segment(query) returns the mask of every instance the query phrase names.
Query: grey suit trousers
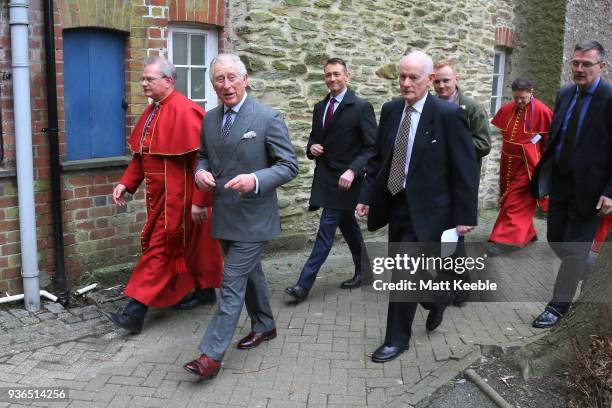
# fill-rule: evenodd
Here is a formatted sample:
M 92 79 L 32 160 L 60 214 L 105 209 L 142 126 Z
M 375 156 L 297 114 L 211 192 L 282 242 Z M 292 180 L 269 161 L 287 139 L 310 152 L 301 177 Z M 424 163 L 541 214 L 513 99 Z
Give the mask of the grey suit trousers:
M 247 311 L 251 320 L 251 330 L 257 332 L 267 332 L 276 327 L 269 300 L 269 293 L 266 280 L 261 265 L 261 254 L 266 242 L 257 242 L 253 243 L 224 240 L 220 240 L 224 253 L 224 267 L 217 309 L 211 320 L 201 341 L 199 348 L 200 352 L 218 361 L 222 360 L 226 350 L 230 344 L 239 320 L 243 304 L 246 304 Z

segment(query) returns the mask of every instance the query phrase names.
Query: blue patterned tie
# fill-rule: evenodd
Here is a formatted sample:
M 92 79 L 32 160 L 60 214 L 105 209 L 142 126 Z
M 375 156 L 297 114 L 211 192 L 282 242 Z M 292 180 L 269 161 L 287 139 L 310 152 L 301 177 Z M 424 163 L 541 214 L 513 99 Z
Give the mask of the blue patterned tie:
M 233 124 L 233 115 L 235 112 L 231 109 L 229 109 L 226 113 L 226 117 L 224 125 L 223 125 L 221 133 L 222 133 L 222 140 L 225 144 L 229 136 L 230 130 Z

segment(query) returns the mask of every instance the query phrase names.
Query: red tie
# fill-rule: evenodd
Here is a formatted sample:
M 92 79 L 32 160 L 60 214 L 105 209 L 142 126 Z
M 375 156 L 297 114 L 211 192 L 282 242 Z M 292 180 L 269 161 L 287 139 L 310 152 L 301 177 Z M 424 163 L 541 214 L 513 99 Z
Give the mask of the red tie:
M 327 128 L 331 123 L 333 119 L 334 109 L 334 105 L 336 101 L 335 98 L 331 97 L 326 113 L 324 121 L 324 128 Z

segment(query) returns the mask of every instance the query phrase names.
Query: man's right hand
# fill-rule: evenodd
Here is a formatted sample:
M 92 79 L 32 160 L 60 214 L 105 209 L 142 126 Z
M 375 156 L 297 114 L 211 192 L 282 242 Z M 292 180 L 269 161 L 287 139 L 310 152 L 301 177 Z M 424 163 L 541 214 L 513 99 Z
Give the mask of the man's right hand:
M 209 191 L 216 186 L 215 180 L 213 174 L 207 171 L 200 171 L 196 173 L 195 178 L 196 186 L 204 190 L 205 191 Z
M 320 144 L 312 144 L 310 148 L 310 152 L 313 156 L 317 157 L 322 155 L 324 153 L 324 149 L 322 145 Z
M 369 214 L 369 206 L 364 204 L 359 203 L 356 207 L 356 212 L 359 217 L 363 217 Z
M 126 201 L 124 197 L 124 195 L 126 191 L 126 186 L 122 184 L 118 184 L 114 189 L 112 194 L 113 200 L 115 204 L 120 206 L 124 206 L 126 205 Z

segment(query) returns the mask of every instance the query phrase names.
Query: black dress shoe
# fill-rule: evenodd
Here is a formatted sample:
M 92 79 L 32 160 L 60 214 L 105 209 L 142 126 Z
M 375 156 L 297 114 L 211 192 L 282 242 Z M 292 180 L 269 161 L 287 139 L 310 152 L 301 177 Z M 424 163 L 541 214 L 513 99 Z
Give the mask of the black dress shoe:
M 361 274 L 357 275 L 357 274 L 350 279 L 343 282 L 342 282 L 340 287 L 343 289 L 352 289 L 361 287 L 362 283 Z
M 201 305 L 213 303 L 216 301 L 216 296 L 214 288 L 207 288 L 203 289 L 196 289 L 183 298 L 180 302 L 173 306 L 175 309 L 182 310 L 190 310 L 195 308 Z
M 406 350 L 408 349 L 409 345 L 401 346 L 389 346 L 384 344 L 377 348 L 374 352 L 371 358 L 373 362 L 378 363 L 382 363 L 393 360 Z
M 446 306 L 436 305 L 430 309 L 426 322 L 426 329 L 429 331 L 433 331 L 441 324 L 443 320 L 443 316 Z
M 107 312 L 106 315 L 109 320 L 114 324 L 119 327 L 125 329 L 129 331 L 133 334 L 137 334 L 141 333 L 143 326 L 143 321 L 130 316 L 124 315 L 123 314 L 119 315 L 113 312 Z
M 532 326 L 536 328 L 550 328 L 556 325 L 560 321 L 561 317 L 552 312 L 548 310 L 545 310 L 533 321 Z
M 285 290 L 286 293 L 292 296 L 299 302 L 300 302 L 306 299 L 308 295 L 309 289 L 303 288 L 297 285 L 292 286 L 288 287 Z

